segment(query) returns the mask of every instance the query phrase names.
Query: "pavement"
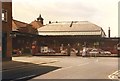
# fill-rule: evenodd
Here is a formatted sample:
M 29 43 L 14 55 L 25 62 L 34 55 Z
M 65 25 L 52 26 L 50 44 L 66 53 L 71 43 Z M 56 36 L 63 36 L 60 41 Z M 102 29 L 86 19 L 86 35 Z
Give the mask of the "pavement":
M 44 58 L 40 58 L 35 56 L 32 56 L 28 55 L 30 56 L 26 56 L 14 57 L 13 56 L 12 61 L 6 61 L 2 62 L 2 70 L 0 70 L 0 73 L 2 73 L 2 77 L 3 81 L 6 80 L 13 81 L 20 80 L 20 81 L 22 80 L 27 81 L 25 80 L 29 79 L 33 77 L 37 77 L 35 76 L 41 75 L 46 73 L 57 69 L 61 67 L 48 66 L 44 64 L 49 64 L 57 62 L 57 60 L 55 59 Z
M 35 60 L 31 58 L 35 56 L 29 56 L 31 55 L 27 56 L 21 56 L 18 58 L 14 58 L 13 56 L 12 61 L 8 61 L 2 62 L 2 71 L 12 69 L 23 67 L 30 66 L 28 65 L 35 64 L 45 64 L 57 62 L 57 60 L 53 59 L 43 59 L 45 58 L 41 59 L 40 59 L 36 60 L 38 59 Z M 39 60 L 39 62 L 37 61 Z

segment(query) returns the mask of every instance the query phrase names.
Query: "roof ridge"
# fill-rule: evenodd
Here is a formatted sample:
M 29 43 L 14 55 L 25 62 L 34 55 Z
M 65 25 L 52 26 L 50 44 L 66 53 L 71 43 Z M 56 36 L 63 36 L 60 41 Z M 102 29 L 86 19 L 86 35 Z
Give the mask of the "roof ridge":
M 19 22 L 21 23 L 28 24 L 28 23 L 17 20 L 13 19 L 11 20 Z
M 60 23 L 69 23 L 74 22 L 72 23 L 81 22 L 90 22 L 88 21 L 54 21 L 51 23 L 57 23 L 55 22 Z

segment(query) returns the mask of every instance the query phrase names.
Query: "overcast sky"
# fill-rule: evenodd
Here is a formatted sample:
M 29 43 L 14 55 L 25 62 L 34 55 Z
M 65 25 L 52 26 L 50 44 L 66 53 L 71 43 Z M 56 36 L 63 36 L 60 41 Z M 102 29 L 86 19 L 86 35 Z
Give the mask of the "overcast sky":
M 44 19 L 44 24 L 46 24 L 50 21 L 84 21 L 89 21 L 101 27 L 102 27 L 106 34 L 107 36 L 108 34 L 108 27 L 112 28 L 111 29 L 111 36 L 113 37 L 117 37 L 118 35 L 118 1 L 120 1 L 120 0 L 12 0 L 13 4 L 13 18 L 17 20 L 23 21 L 24 22 L 29 23 L 33 21 L 41 14 Z

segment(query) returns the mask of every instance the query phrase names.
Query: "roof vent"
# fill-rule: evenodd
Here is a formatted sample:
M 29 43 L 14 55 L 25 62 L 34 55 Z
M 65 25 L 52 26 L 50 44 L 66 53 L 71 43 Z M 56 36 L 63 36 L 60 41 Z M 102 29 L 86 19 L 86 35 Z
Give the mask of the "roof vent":
M 108 38 L 110 38 L 110 33 L 111 31 L 109 26 L 108 33 Z
M 58 23 L 58 21 L 55 22 Z

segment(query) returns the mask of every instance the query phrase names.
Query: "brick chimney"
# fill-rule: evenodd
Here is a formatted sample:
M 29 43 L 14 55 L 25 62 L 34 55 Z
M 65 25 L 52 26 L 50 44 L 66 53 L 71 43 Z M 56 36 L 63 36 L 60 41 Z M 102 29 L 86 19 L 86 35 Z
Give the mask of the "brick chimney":
M 51 24 L 51 21 L 49 21 L 49 24 Z
M 110 31 L 111 31 L 109 26 L 108 33 L 108 38 L 110 38 Z

